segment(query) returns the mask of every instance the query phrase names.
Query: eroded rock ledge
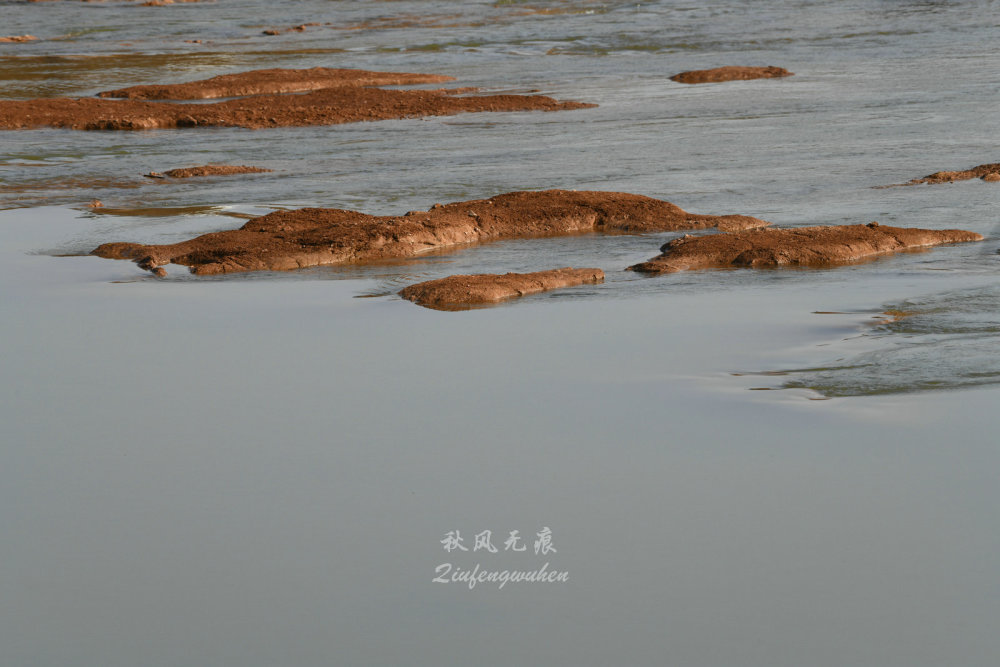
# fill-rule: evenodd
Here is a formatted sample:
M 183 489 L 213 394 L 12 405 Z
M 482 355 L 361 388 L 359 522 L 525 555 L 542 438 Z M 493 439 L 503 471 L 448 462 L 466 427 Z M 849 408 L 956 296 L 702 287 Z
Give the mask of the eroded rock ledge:
M 422 306 L 438 310 L 465 310 L 478 305 L 493 303 L 530 294 L 584 284 L 600 283 L 604 281 L 604 271 L 593 268 L 576 269 L 567 267 L 559 269 L 528 273 L 456 275 L 411 285 L 399 292 L 400 296 Z
M 430 74 L 368 71 L 357 69 L 337 69 L 316 67 L 309 69 L 265 69 L 218 76 L 207 79 L 177 84 L 153 85 L 140 85 L 98 93 L 98 97 L 107 98 L 175 100 L 206 99 L 269 94 L 300 93 L 326 88 L 353 86 L 376 86 L 452 82 L 454 77 Z
M 743 215 L 712 216 L 689 213 L 668 202 L 634 194 L 607 192 L 551 190 L 535 192 L 514 192 L 487 199 L 435 205 L 428 211 L 412 211 L 402 216 L 373 216 L 349 210 L 312 208 L 275 212 L 247 222 L 241 229 L 207 234 L 184 242 L 167 245 L 145 245 L 133 243 L 107 243 L 91 253 L 104 258 L 135 260 L 141 267 L 150 270 L 171 263 L 189 266 L 196 275 L 262 270 L 289 270 L 303 267 L 408 257 L 461 245 L 511 239 L 599 232 L 612 233 L 637 233 L 718 227 L 729 231 L 762 227 L 770 223 Z
M 820 266 L 848 263 L 903 250 L 951 243 L 983 240 L 983 236 L 974 232 L 959 230 L 932 230 L 883 226 L 874 222 L 867 225 L 855 225 L 752 230 L 745 232 L 676 239 L 661 247 L 662 255 L 628 268 L 630 270 L 648 273 L 662 273 L 704 268 L 730 267 Z
M 880 187 L 896 187 L 923 184 L 930 184 L 949 183 L 977 178 L 989 182 L 1000 182 L 1000 163 L 989 163 L 974 167 L 970 169 L 961 171 L 941 171 L 919 178 L 904 183 Z
M 671 80 L 681 83 L 690 84 L 697 84 L 721 82 L 737 80 L 748 80 L 764 78 L 772 78 L 792 76 L 793 73 L 783 68 L 774 66 L 760 67 L 725 66 L 712 69 L 687 71 L 671 76 Z

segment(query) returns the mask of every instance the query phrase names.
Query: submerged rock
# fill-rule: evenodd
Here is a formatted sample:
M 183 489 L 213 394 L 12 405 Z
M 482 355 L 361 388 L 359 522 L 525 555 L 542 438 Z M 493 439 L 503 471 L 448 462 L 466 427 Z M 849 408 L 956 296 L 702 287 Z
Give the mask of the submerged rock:
M 389 90 L 356 86 L 321 89 L 298 95 L 262 95 L 213 103 L 168 103 L 134 100 L 52 98 L 29 100 L 0 100 L 0 129 L 24 129 L 48 127 L 82 130 L 133 130 L 205 127 L 238 127 L 254 129 L 274 127 L 329 125 L 352 122 L 448 115 L 466 112 L 552 111 L 592 108 L 596 105 L 570 101 L 564 102 L 538 95 L 457 96 L 441 90 Z
M 783 68 L 774 66 L 760 67 L 726 66 L 717 68 L 704 70 L 695 70 L 683 72 L 670 77 L 673 81 L 688 84 L 697 84 L 721 82 L 737 80 L 747 80 L 765 78 L 772 78 L 792 76 L 793 73 Z
M 463 245 L 509 239 L 592 233 L 637 233 L 718 227 L 722 230 L 750 229 L 769 225 L 765 221 L 742 215 L 711 216 L 689 213 L 668 202 L 634 194 L 607 192 L 551 190 L 535 192 L 514 192 L 486 199 L 435 205 L 429 212 L 411 211 L 401 216 L 374 216 L 350 210 L 310 208 L 276 212 L 251 220 L 240 229 L 207 234 L 187 241 L 166 245 L 145 245 L 133 243 L 107 243 L 94 250 L 92 254 L 106 258 L 135 260 L 144 268 L 173 263 L 189 266 L 195 274 L 210 274 L 262 270 L 288 270 L 310 266 L 400 258 Z
M 981 241 L 985 237 L 974 232 L 959 230 L 932 230 L 883 226 L 874 222 L 867 225 L 855 225 L 752 230 L 745 232 L 676 239 L 661 247 L 662 254 L 646 262 L 631 266 L 629 270 L 647 273 L 661 273 L 703 268 L 728 267 L 820 266 L 853 262 L 879 255 L 905 250 L 958 242 Z
M 316 67 L 309 69 L 265 69 L 218 76 L 207 79 L 177 84 L 141 85 L 98 93 L 98 97 L 106 98 L 180 100 L 221 98 L 268 94 L 300 93 L 326 88 L 350 86 L 376 86 L 452 82 L 454 77 L 432 74 L 370 71 L 357 69 L 337 69 Z
M 604 271 L 592 268 L 578 269 L 566 268 L 520 274 L 516 273 L 496 274 L 456 275 L 411 285 L 399 292 L 400 296 L 425 307 L 440 310 L 464 310 L 473 306 L 497 302 L 530 294 L 566 287 L 604 282 Z

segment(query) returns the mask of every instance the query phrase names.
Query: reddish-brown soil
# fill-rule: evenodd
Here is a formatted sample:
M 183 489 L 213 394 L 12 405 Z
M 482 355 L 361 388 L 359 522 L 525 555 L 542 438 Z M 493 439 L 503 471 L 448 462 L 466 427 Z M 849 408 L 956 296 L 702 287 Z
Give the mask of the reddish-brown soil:
M 891 187 L 927 184 L 949 183 L 977 178 L 990 182 L 1000 181 L 1000 163 L 988 163 L 962 171 L 946 171 L 936 172 L 922 178 L 914 179 L 908 182 L 891 186 L 880 186 L 883 187 Z
M 608 192 L 551 190 L 538 192 L 514 192 L 487 199 L 435 205 L 428 211 L 412 211 L 402 216 L 377 217 L 353 211 L 337 209 L 305 209 L 275 212 L 250 221 L 238 230 L 216 232 L 171 245 L 145 245 L 133 243 L 107 243 L 91 253 L 106 258 L 135 260 L 143 268 L 149 269 L 170 263 L 189 266 L 195 274 L 210 274 L 262 270 L 287 270 L 310 266 L 400 258 L 463 245 L 509 239 L 601 232 L 612 233 L 636 233 L 717 227 L 724 230 L 750 229 L 770 224 L 758 219 L 740 215 L 714 216 L 687 213 L 671 203 L 639 195 Z
M 39 38 L 32 35 L 26 34 L 25 35 L 13 36 L 6 36 L 0 37 L 0 43 L 17 43 L 35 41 Z
M 521 274 L 516 273 L 496 274 L 456 275 L 412 285 L 399 292 L 402 297 L 423 306 L 439 310 L 465 310 L 478 305 L 493 303 L 530 294 L 566 287 L 604 282 L 603 270 L 590 268 L 582 269 L 562 268 L 551 270 Z
M 794 74 L 783 68 L 771 66 L 765 67 L 726 66 L 707 70 L 696 70 L 683 72 L 670 77 L 673 81 L 688 84 L 697 84 L 721 82 L 737 80 L 746 80 L 766 78 L 772 78 L 792 76 Z
M 161 177 L 182 178 L 225 175 L 233 175 L 272 172 L 270 169 L 248 166 L 222 165 L 206 165 L 202 166 L 173 169 L 162 173 L 152 172 L 146 176 L 157 178 Z
M 176 84 L 154 85 L 142 85 L 102 92 L 97 95 L 104 98 L 179 100 L 224 98 L 268 94 L 299 93 L 328 88 L 352 86 L 374 86 L 440 83 L 455 80 L 449 76 L 429 74 L 367 71 L 356 69 L 337 69 L 318 67 L 309 69 L 267 69 L 217 76 L 208 79 Z
M 854 262 L 883 254 L 950 243 L 984 240 L 980 234 L 961 230 L 932 230 L 883 226 L 873 222 L 867 225 L 856 225 L 753 230 L 745 232 L 676 239 L 661 247 L 662 255 L 628 269 L 651 274 L 703 268 L 729 267 L 821 266 Z
M 83 99 L 54 98 L 19 101 L 0 100 L 0 129 L 21 129 L 48 127 L 84 130 L 139 130 L 221 126 L 257 129 L 271 127 L 325 125 L 353 122 L 449 115 L 465 112 L 512 111 L 551 111 L 589 108 L 596 105 L 573 102 L 561 102 L 545 96 L 529 95 L 455 96 L 440 91 L 405 90 L 388 90 L 355 86 L 323 89 L 300 95 L 265 95 L 206 104 L 190 103 L 164 103 L 133 100 Z

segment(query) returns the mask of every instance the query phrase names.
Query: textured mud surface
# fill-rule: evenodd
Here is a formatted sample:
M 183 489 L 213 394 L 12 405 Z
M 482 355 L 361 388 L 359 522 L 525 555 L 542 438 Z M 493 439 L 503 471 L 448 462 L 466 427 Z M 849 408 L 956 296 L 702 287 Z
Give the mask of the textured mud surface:
M 516 273 L 496 274 L 456 275 L 411 285 L 398 293 L 404 298 L 426 307 L 439 310 L 464 310 L 479 305 L 493 303 L 530 294 L 579 285 L 604 282 L 604 271 L 593 268 L 578 269 L 566 268 L 520 274 Z
M 793 73 L 783 68 L 771 66 L 765 67 L 726 66 L 712 69 L 687 71 L 670 77 L 674 81 L 687 84 L 697 84 L 723 82 L 728 81 L 783 77 L 792 76 Z
M 412 211 L 400 216 L 373 216 L 350 210 L 310 208 L 272 213 L 252 220 L 239 229 L 208 234 L 171 245 L 147 245 L 132 243 L 107 243 L 91 253 L 105 258 L 134 260 L 143 268 L 151 270 L 171 263 L 189 266 L 195 274 L 210 274 L 262 270 L 288 270 L 310 266 L 400 258 L 463 245 L 508 239 L 591 233 L 635 233 L 712 228 L 731 231 L 766 226 L 766 221 L 742 215 L 711 216 L 688 213 L 668 202 L 634 194 L 607 192 L 553 190 L 536 192 L 514 192 L 486 199 L 435 205 L 428 211 Z
M 101 98 L 179 100 L 223 98 L 267 94 L 299 93 L 328 88 L 351 86 L 377 86 L 453 82 L 453 77 L 433 74 L 381 72 L 353 69 L 336 69 L 317 67 L 309 69 L 265 69 L 225 75 L 185 83 L 158 85 L 141 85 L 98 93 Z
M 853 262 L 888 253 L 949 243 L 984 240 L 980 234 L 961 230 L 933 230 L 892 227 L 871 223 L 867 225 L 856 225 L 753 230 L 745 232 L 676 239 L 662 246 L 660 256 L 633 266 L 629 270 L 650 273 L 663 273 L 703 268 L 730 267 L 823 266 Z

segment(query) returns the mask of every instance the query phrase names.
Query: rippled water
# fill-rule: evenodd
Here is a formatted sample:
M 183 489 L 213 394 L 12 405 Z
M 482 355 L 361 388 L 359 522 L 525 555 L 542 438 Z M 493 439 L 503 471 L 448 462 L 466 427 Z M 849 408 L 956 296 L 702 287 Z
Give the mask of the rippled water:
M 1000 185 L 978 181 L 878 190 L 925 174 L 999 161 L 1000 2 L 974 1 L 609 2 L 556 0 L 489 2 L 302 0 L 292 3 L 222 0 L 145 8 L 136 2 L 0 2 L 0 34 L 36 34 L 38 42 L 0 45 L 0 97 L 86 96 L 126 85 L 190 80 L 256 68 L 327 66 L 449 74 L 461 85 L 598 103 L 594 109 L 555 113 L 492 113 L 306 128 L 98 132 L 47 130 L 0 132 L 0 277 L 5 294 L 0 508 L 0 661 L 15 664 L 370 664 L 997 665 L 996 449 L 993 440 L 1000 319 Z M 618 190 L 664 198 L 694 213 L 746 213 L 783 226 L 860 223 L 974 230 L 987 240 L 820 270 L 719 270 L 644 277 L 623 269 L 655 255 L 672 234 L 555 238 L 490 244 L 398 262 L 201 278 L 174 267 L 162 281 L 127 263 L 80 256 L 105 241 L 166 242 L 240 225 L 245 217 L 297 206 L 347 207 L 381 215 L 534 187 Z M 557 590 L 457 591 L 429 583 L 446 530 L 536 530 L 550 521 L 575 585 Z M 526 271 L 572 265 L 602 267 L 608 280 L 463 314 L 425 311 L 394 296 L 405 284 L 455 273 Z M 778 65 L 796 73 L 783 79 L 688 87 L 668 80 L 676 72 L 727 64 Z M 214 162 L 260 166 L 273 173 L 175 181 L 142 178 L 147 172 Z M 261 33 L 316 22 L 300 31 Z

